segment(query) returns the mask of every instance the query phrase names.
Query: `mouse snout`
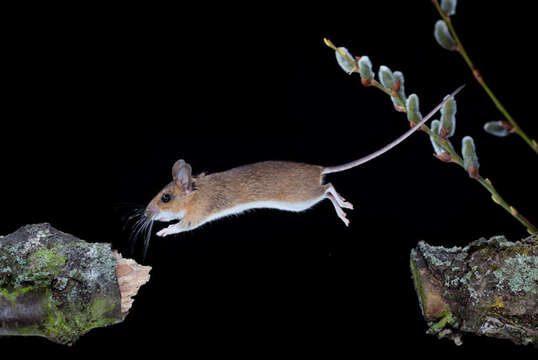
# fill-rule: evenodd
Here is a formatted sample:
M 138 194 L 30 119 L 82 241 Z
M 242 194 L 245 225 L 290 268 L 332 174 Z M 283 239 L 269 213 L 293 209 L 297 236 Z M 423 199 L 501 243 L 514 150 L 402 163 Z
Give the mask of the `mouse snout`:
M 154 218 L 160 211 L 160 209 L 155 205 L 149 205 L 146 207 L 145 214 L 146 216 L 150 218 Z

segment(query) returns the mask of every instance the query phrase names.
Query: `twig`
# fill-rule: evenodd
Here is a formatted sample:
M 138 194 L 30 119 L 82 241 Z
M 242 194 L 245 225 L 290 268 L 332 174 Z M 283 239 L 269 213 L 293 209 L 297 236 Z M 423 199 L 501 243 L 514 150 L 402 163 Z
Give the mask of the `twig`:
M 497 108 L 504 116 L 513 127 L 513 132 L 517 134 L 538 154 L 538 143 L 534 140 L 530 139 L 528 135 L 523 131 L 513 118 L 487 85 L 479 71 L 472 62 L 458 36 L 451 21 L 451 17 L 442 10 L 438 0 L 431 0 L 442 18 L 446 23 L 451 34 L 457 44 L 454 50 L 460 53 L 466 63 L 470 69 L 474 77 L 486 92 Z
M 489 179 L 485 179 L 476 173 L 470 176 L 478 182 L 492 195 L 492 200 L 499 205 L 526 227 L 527 231 L 531 234 L 537 233 L 538 229 L 526 218 L 519 213 L 514 207 L 510 205 L 502 198 L 494 187 Z M 463 160 L 455 150 L 450 146 L 448 144 L 446 140 L 433 132 L 428 126 L 423 125 L 421 129 L 424 132 L 435 139 L 439 146 L 449 155 L 441 161 L 452 162 L 465 169 Z M 388 95 L 395 99 L 401 109 L 397 109 L 403 112 L 407 112 L 407 107 L 405 102 L 400 97 L 396 91 L 387 90 L 385 87 L 375 80 L 371 80 L 369 84 L 381 90 Z M 346 58 L 350 63 L 354 64 L 354 70 L 350 73 L 359 73 L 359 65 L 342 50 L 338 48 L 328 39 L 323 39 L 326 45 Z

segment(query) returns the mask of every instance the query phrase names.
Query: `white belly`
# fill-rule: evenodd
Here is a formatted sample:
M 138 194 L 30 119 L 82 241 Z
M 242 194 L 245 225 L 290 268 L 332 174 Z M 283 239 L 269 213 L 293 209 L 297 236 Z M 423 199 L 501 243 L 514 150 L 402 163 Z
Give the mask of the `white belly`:
M 260 208 L 269 208 L 282 210 L 287 211 L 291 211 L 298 212 L 303 211 L 311 207 L 320 201 L 325 197 L 322 196 L 316 199 L 304 202 L 292 203 L 288 202 L 272 201 L 262 201 L 252 202 L 235 206 L 221 211 L 210 216 L 208 218 L 204 223 L 220 218 L 232 215 L 236 215 L 248 210 Z

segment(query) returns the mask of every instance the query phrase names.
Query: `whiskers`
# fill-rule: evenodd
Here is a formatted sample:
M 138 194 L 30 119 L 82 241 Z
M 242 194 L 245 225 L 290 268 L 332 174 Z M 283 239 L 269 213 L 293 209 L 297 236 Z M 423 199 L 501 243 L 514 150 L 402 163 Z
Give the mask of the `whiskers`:
M 143 207 L 135 208 L 130 215 L 124 217 L 124 223 L 123 228 L 125 232 L 129 228 L 130 233 L 129 237 L 130 251 L 131 254 L 134 254 L 136 244 L 138 239 L 143 238 L 143 258 L 145 259 L 149 245 L 152 233 L 152 230 L 154 222 L 153 218 L 145 215 L 145 208 Z

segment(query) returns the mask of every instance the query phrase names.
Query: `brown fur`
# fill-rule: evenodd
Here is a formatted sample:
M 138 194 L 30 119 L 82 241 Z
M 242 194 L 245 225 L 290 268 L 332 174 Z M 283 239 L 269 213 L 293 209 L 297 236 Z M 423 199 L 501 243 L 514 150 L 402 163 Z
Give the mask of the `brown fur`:
M 322 184 L 322 175 L 323 167 L 301 163 L 277 161 L 267 161 L 238 167 L 227 171 L 207 175 L 203 174 L 192 179 L 194 184 L 194 190 L 188 193 L 186 192 L 174 182 L 169 183 L 153 200 L 149 205 L 155 205 L 163 211 L 170 211 L 178 213 L 184 210 L 185 215 L 182 221 L 185 227 L 195 227 L 204 221 L 208 216 L 238 205 L 258 201 L 278 201 L 294 203 L 299 203 L 318 198 L 324 194 L 326 186 Z M 170 194 L 173 198 L 167 203 L 162 202 L 161 198 L 164 193 Z

